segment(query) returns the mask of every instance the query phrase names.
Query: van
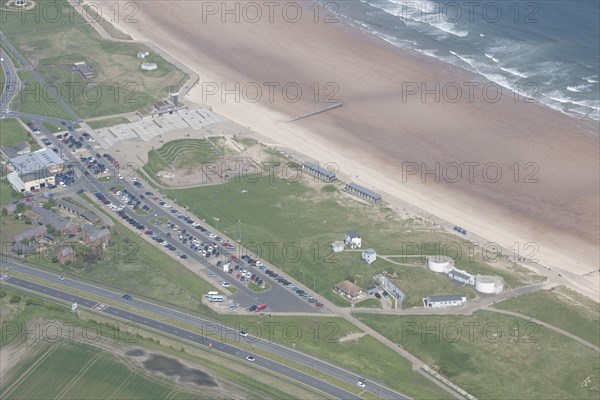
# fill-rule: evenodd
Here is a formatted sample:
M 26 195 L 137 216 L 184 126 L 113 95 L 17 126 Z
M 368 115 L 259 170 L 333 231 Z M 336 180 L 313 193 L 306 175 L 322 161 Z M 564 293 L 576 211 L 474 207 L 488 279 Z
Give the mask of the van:
M 208 299 L 209 298 L 212 296 L 215 296 L 220 294 L 216 291 L 210 291 L 205 295 Z
M 224 300 L 224 296 L 220 295 L 216 295 L 214 296 L 210 296 L 209 298 L 209 302 L 223 302 Z

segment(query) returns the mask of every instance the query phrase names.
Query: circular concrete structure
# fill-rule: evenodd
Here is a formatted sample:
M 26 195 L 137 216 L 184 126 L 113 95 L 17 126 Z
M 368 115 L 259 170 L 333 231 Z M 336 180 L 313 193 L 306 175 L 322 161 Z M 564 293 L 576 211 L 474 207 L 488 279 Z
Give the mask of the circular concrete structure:
M 503 288 L 503 281 L 500 277 L 494 276 L 481 275 L 477 275 L 475 282 L 475 290 L 481 293 L 489 294 L 498 293 L 502 292 Z
M 450 272 L 453 268 L 454 261 L 451 257 L 440 255 L 434 256 L 427 256 L 427 267 L 431 270 L 435 272 L 442 273 L 446 273 Z

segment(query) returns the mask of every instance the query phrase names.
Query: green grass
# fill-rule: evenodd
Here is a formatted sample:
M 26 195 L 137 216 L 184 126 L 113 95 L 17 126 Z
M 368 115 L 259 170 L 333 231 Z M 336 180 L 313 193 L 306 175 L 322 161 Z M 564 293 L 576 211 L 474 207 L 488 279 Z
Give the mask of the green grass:
M 29 32 L 25 34 L 11 36 L 11 41 L 33 65 L 45 67 L 37 70 L 44 78 L 60 87 L 64 97 L 71 105 L 81 118 L 87 118 L 112 115 L 130 112 L 150 105 L 155 101 L 167 96 L 170 88 L 172 92 L 182 85 L 188 77 L 154 52 L 144 61 L 157 63 L 158 69 L 154 71 L 144 71 L 140 69 L 141 61 L 137 57 L 138 51 L 146 49 L 142 44 L 115 42 L 102 39 L 94 29 L 88 25 L 73 25 L 59 31 L 45 32 Z M 93 66 L 96 76 L 92 80 L 94 84 L 88 85 L 78 73 L 72 73 L 68 67 L 59 66 L 80 61 L 84 61 Z
M 148 163 L 143 167 L 151 176 L 155 176 L 159 172 L 163 170 L 185 168 L 192 168 L 207 163 L 215 162 L 221 155 L 208 139 L 182 139 L 169 142 L 155 150 L 151 150 L 148 154 Z
M 355 307 L 374 308 L 381 308 L 381 301 L 375 298 L 369 298 L 367 299 L 355 304 Z
M 262 292 L 270 289 L 270 285 L 266 283 L 264 283 L 264 288 L 263 288 L 259 286 L 255 283 L 253 282 L 249 282 L 247 286 L 248 288 L 249 289 L 255 292 Z
M 20 125 L 17 120 L 12 118 L 10 119 L 6 119 L 0 120 L 0 146 L 4 146 L 17 144 L 25 142 L 29 142 L 30 138 L 28 134 Z
M 494 307 L 505 310 L 518 312 L 562 329 L 571 333 L 595 345 L 600 347 L 600 305 L 593 301 L 565 287 L 561 286 L 553 290 L 546 290 L 528 294 L 497 303 Z
M 272 340 L 293 347 L 298 350 L 315 356 L 323 360 L 334 363 L 365 377 L 385 381 L 386 385 L 393 389 L 398 390 L 414 398 L 446 399 L 449 394 L 433 384 L 411 369 L 411 365 L 408 361 L 373 338 L 367 335 L 355 340 L 341 342 L 338 340 L 352 333 L 361 333 L 360 329 L 341 318 L 285 317 L 240 317 L 232 315 L 224 315 L 219 318 L 237 330 L 244 330 L 253 335 L 261 336 L 265 340 Z
M 59 100 L 50 94 L 47 86 L 42 85 L 29 71 L 20 71 L 19 75 L 24 84 L 27 84 L 27 89 L 22 90 L 13 100 L 11 104 L 12 109 L 27 113 L 47 116 L 70 120 L 71 118 L 70 114 L 60 105 Z
M 402 219 L 392 210 L 377 206 L 364 205 L 341 193 L 323 192 L 320 188 L 327 185 L 309 182 L 306 177 L 300 182 L 290 182 L 277 178 L 273 180 L 265 173 L 262 177 L 250 176 L 233 179 L 221 185 L 165 191 L 166 196 L 176 198 L 178 204 L 189 207 L 192 213 L 230 237 L 238 237 L 238 221 L 242 221 L 241 229 L 243 241 L 252 253 L 261 253 L 266 260 L 280 268 L 297 280 L 305 279 L 309 287 L 315 286 L 315 291 L 341 306 L 349 306 L 348 302 L 332 292 L 333 285 L 348 278 L 364 288 L 373 284 L 372 276 L 384 272 L 393 277 L 406 294 L 408 305 L 420 305 L 423 295 L 461 293 L 474 296 L 473 289 L 456 286 L 447 276 L 437 276 L 426 268 L 402 266 L 380 259 L 368 267 L 361 261 L 360 252 L 345 251 L 341 253 L 332 254 L 331 243 L 336 240 L 343 240 L 345 232 L 351 229 L 357 230 L 362 236 L 363 248 L 374 247 L 379 254 L 397 255 L 409 252 L 402 244 L 409 243 L 421 244 L 423 248 L 428 244 L 453 243 L 467 247 L 467 243 L 449 234 L 417 230 L 432 229 L 419 221 Z M 474 273 L 482 272 L 500 275 L 505 278 L 507 288 L 517 287 L 529 279 L 527 273 L 517 269 L 510 271 L 510 265 L 501 270 L 485 264 L 476 253 L 471 261 L 466 256 L 457 260 L 457 265 Z M 273 251 L 268 251 L 269 242 L 274 242 Z
M 600 367 L 597 353 L 564 336 L 530 323 L 526 320 L 492 312 L 479 311 L 470 316 L 391 316 L 372 314 L 354 314 L 362 321 L 438 370 L 456 384 L 477 398 L 538 399 L 597 399 L 600 382 Z M 583 383 L 589 376 L 592 383 L 584 388 Z
M 61 132 L 66 131 L 66 128 L 60 124 L 51 122 L 45 122 L 44 125 L 51 133 L 57 133 Z
M 2 21 L 2 30 L 5 35 L 9 36 L 13 33 L 26 33 L 35 30 L 45 32 L 64 29 L 75 25 L 85 23 L 85 20 L 70 6 L 66 0 L 44 0 L 42 1 L 36 1 L 36 8 L 25 12 L 16 12 L 12 10 L 6 10 L 3 1 L 3 6 L 0 10 L 0 21 Z
M 109 118 L 100 120 L 90 121 L 86 123 L 93 129 L 96 129 L 108 127 L 120 124 L 128 123 L 129 121 L 127 118 L 123 117 L 116 117 L 112 118 Z

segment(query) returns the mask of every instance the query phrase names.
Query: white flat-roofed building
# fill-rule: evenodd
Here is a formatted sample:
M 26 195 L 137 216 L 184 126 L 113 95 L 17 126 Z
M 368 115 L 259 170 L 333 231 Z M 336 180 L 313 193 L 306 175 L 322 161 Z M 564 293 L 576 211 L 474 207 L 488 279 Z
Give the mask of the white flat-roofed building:
M 365 263 L 370 265 L 372 263 L 377 259 L 375 250 L 371 248 L 368 248 L 362 252 L 362 259 Z
M 457 295 L 441 295 L 439 296 L 430 296 L 423 298 L 423 304 L 425 308 L 440 308 L 462 306 L 467 302 L 467 298 L 465 296 Z

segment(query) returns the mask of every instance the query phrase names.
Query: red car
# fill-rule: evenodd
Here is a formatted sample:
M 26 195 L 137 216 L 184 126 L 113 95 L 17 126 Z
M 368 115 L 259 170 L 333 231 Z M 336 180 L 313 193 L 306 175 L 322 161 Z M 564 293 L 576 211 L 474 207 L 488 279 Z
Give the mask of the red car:
M 236 256 L 231 256 L 231 260 L 235 262 L 238 260 Z
M 153 233 L 153 231 L 152 230 L 149 230 L 145 231 L 145 234 L 150 235 L 154 234 Z
M 318 302 L 315 304 L 315 306 L 321 308 L 325 306 L 321 303 L 319 302 Z
M 159 200 L 160 200 L 160 198 L 156 196 L 155 196 L 151 198 L 153 199 L 151 200 L 156 200 L 154 201 Z
M 238 273 L 236 276 L 236 279 L 240 279 L 241 274 Z

